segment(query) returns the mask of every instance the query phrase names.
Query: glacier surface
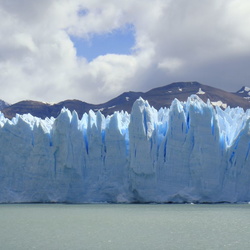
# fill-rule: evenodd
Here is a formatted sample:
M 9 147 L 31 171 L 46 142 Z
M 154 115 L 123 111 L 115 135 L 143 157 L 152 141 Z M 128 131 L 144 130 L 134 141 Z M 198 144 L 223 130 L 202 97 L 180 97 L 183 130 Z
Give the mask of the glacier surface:
M 194 95 L 188 98 L 187 102 L 181 102 L 175 99 L 169 109 L 163 108 L 158 111 L 141 98 L 134 103 L 131 114 L 124 112 L 116 112 L 111 116 L 105 117 L 99 112 L 95 113 L 91 111 L 79 119 L 77 113 L 63 109 L 57 118 L 48 118 L 44 120 L 28 115 L 18 115 L 10 121 L 0 113 L 0 202 L 67 202 L 76 203 L 99 202 L 160 202 L 250 202 L 250 110 L 245 111 L 240 108 L 227 108 L 223 110 L 218 107 L 214 108 L 209 101 L 205 104 L 198 96 Z

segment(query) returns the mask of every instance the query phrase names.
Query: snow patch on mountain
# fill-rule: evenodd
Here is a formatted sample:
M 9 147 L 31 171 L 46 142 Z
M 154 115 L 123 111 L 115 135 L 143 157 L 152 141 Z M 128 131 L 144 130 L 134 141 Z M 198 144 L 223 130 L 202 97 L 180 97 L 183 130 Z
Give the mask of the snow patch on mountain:
M 116 107 L 116 105 L 115 105 L 108 107 L 108 109 L 111 109 Z
M 244 87 L 244 91 L 246 92 L 250 92 L 250 87 Z
M 199 88 L 198 92 L 195 94 L 200 95 L 204 95 L 206 93 L 203 91 L 201 90 L 203 89 Z
M 42 102 L 43 104 L 50 105 L 51 106 L 57 104 L 53 102 Z
M 100 111 L 101 112 L 106 108 L 102 108 L 98 109 L 94 109 L 95 112 Z

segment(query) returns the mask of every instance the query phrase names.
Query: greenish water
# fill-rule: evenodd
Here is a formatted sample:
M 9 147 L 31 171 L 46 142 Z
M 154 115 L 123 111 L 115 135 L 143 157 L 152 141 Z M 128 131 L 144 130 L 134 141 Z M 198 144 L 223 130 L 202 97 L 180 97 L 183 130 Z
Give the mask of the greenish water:
M 189 204 L 177 205 L 159 205 L 155 204 L 149 205 L 125 205 L 103 204 L 79 205 L 49 204 L 22 204 L 18 205 L 0 205 L 0 248 L 5 250 L 12 249 L 89 249 L 93 250 L 98 249 L 191 249 L 250 249 L 250 205 L 246 204 L 240 205 L 223 204 L 217 205 L 193 205 Z

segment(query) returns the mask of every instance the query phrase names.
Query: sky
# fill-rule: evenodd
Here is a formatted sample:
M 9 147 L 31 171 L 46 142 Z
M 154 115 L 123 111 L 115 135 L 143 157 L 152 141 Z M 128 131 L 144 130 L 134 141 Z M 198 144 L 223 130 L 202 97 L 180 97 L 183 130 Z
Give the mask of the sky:
M 147 91 L 153 88 L 180 81 L 195 81 L 229 91 L 235 92 L 243 86 L 250 86 L 250 0 L 126 0 L 122 1 L 112 0 L 45 0 L 41 1 L 27 0 L 0 0 L 0 99 L 10 103 L 14 103 L 23 100 L 33 100 L 49 102 L 57 102 L 68 99 L 77 99 L 87 102 L 96 104 L 105 102 L 126 91 Z

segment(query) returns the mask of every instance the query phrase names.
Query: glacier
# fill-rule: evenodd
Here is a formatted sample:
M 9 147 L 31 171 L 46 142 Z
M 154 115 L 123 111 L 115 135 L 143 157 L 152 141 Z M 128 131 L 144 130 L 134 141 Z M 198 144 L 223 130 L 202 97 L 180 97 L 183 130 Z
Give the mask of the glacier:
M 186 102 L 181 102 L 175 99 L 170 108 L 155 109 L 146 101 L 141 98 L 134 102 L 131 114 L 122 111 L 106 117 L 99 112 L 90 111 L 79 119 L 76 112 L 71 112 L 64 108 L 57 118 L 47 118 L 43 120 L 29 114 L 19 115 L 10 120 L 0 113 L 0 203 L 41 202 L 87 203 L 102 202 L 127 203 L 145 203 L 149 202 L 162 203 L 181 203 L 250 202 L 250 110 L 245 111 L 241 108 L 233 108 L 227 107 L 224 111 L 219 107 L 213 107 L 209 100 L 205 104 L 197 95 L 191 95 Z

